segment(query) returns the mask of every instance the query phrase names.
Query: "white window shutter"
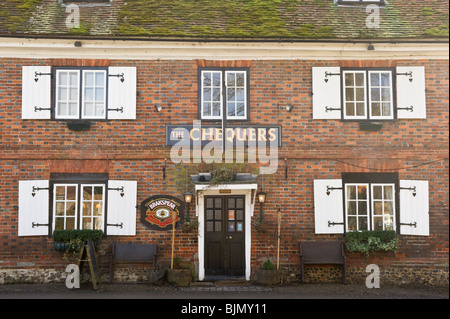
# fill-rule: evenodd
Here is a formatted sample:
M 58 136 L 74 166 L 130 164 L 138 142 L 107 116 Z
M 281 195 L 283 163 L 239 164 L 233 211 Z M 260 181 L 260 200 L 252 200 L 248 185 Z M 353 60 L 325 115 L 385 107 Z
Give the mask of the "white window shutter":
M 18 197 L 19 201 L 18 214 L 18 236 L 34 236 L 49 235 L 49 180 L 24 180 L 19 182 L 19 188 Z
M 400 234 L 405 235 L 429 236 L 429 196 L 428 181 L 414 180 L 400 180 Z
M 136 67 L 109 67 L 108 71 L 109 75 L 108 80 L 108 119 L 136 119 L 136 84 L 137 82 Z
M 51 114 L 51 66 L 22 66 L 22 119 L 51 119 Z
M 319 180 L 314 180 L 314 201 L 315 233 L 318 234 L 340 234 L 344 233 L 344 216 L 343 211 L 342 188 L 342 179 L 321 179 Z
M 397 119 L 426 119 L 426 96 L 425 89 L 426 91 L 425 78 L 425 68 L 422 66 L 412 66 L 410 67 L 397 67 L 396 69 L 397 77 L 396 75 L 397 83 Z
M 313 115 L 313 119 L 341 119 L 341 84 L 340 67 L 313 67 L 312 69 Z M 332 108 L 333 110 L 327 110 L 327 108 Z
M 106 231 L 107 235 L 115 235 L 132 236 L 136 235 L 136 217 L 137 181 L 108 180 L 108 193 L 107 216 L 107 220 Z

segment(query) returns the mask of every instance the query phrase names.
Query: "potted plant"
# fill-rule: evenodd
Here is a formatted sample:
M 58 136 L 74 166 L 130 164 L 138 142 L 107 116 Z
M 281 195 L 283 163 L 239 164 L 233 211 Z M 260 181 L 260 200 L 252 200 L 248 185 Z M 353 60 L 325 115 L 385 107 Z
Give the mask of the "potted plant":
M 83 230 L 55 230 L 53 233 L 54 246 L 56 251 L 69 252 L 78 252 L 81 247 L 85 243 L 89 240 L 93 242 L 95 246 L 98 246 L 103 236 L 103 232 L 100 230 L 93 230 L 85 229 Z
M 256 282 L 262 285 L 277 285 L 281 283 L 281 271 L 275 268 L 274 264 L 269 260 L 269 259 L 262 264 L 263 268 L 261 269 L 256 269 L 255 272 L 256 278 Z
M 192 280 L 192 271 L 189 266 L 188 262 L 183 262 L 178 256 L 173 259 L 173 267 L 168 269 L 167 270 L 167 279 L 169 283 L 178 287 L 185 287 L 189 285 Z

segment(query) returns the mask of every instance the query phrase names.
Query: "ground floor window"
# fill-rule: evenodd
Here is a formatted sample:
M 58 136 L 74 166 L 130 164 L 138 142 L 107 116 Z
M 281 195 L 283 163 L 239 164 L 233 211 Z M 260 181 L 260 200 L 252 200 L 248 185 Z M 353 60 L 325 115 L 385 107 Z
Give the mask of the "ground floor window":
M 396 177 L 391 174 L 347 174 L 343 179 L 344 185 L 344 199 L 345 197 L 344 208 L 347 231 L 379 230 L 395 230 L 396 220 Z
M 53 206 L 52 210 L 53 214 L 52 222 L 53 226 L 53 230 L 72 229 L 87 229 L 104 230 L 105 212 L 105 204 L 106 180 L 103 180 L 102 176 L 94 176 L 89 180 L 89 176 L 81 175 L 65 175 L 56 175 L 52 181 Z

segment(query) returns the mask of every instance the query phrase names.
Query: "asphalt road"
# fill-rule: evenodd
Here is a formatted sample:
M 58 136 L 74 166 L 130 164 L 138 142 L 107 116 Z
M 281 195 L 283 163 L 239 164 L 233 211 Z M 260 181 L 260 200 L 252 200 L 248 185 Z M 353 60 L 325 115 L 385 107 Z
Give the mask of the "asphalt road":
M 169 285 L 161 286 L 156 286 L 145 284 L 100 284 L 95 292 L 91 283 L 83 283 L 80 288 L 68 289 L 64 283 L 54 283 L 52 284 L 10 284 L 0 285 L 0 299 L 140 299 L 169 300 L 234 299 L 284 300 L 295 299 L 449 299 L 448 287 L 404 286 L 380 285 L 380 288 L 368 288 L 360 284 L 306 284 L 287 286 L 268 287 L 248 285 L 235 285 L 211 286 L 205 285 L 177 288 Z

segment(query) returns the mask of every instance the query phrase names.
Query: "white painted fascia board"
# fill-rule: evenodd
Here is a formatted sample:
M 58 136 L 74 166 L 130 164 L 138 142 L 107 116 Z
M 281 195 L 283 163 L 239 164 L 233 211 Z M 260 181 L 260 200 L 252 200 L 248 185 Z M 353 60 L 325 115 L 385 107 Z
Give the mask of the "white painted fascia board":
M 354 42 L 294 42 L 290 43 L 280 42 L 212 42 L 174 41 L 103 40 L 95 39 L 80 39 L 82 47 L 75 47 L 74 42 L 79 39 L 55 39 L 0 37 L 0 57 L 37 58 L 72 58 L 95 59 L 135 59 L 152 60 L 156 59 L 167 60 L 177 59 L 182 60 L 212 59 L 217 60 L 229 60 L 236 59 L 259 60 L 281 59 L 342 60 L 360 59 L 364 60 L 383 59 L 400 59 L 423 58 L 448 59 L 449 43 L 445 42 L 426 43 L 420 42 L 377 42 L 371 43 L 376 50 L 368 50 L 369 43 Z

